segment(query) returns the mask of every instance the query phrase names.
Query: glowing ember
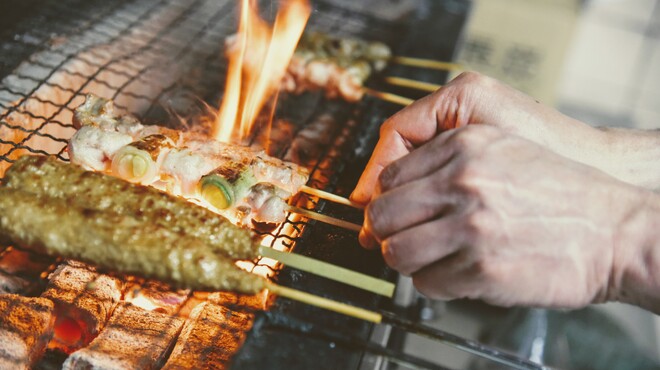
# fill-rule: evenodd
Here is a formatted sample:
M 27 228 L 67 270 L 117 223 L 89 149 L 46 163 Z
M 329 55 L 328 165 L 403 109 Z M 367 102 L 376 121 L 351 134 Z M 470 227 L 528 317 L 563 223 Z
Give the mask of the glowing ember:
M 67 317 L 63 317 L 57 321 L 54 334 L 56 339 L 62 342 L 70 345 L 74 345 L 78 343 L 82 340 L 83 334 L 83 330 L 80 325 L 77 321 L 71 318 Z
M 279 10 L 272 28 L 259 16 L 255 1 L 242 0 L 239 29 L 226 54 L 229 59 L 227 81 L 224 97 L 214 128 L 214 138 L 224 142 L 230 142 L 236 134 L 239 141 L 248 136 L 257 116 L 267 100 L 276 92 L 297 45 L 311 12 L 311 8 L 307 0 L 291 0 L 284 2 Z
M 150 299 L 142 295 L 138 295 L 130 300 L 131 303 L 136 306 L 148 311 L 153 311 L 159 309 L 160 307 L 152 302 Z

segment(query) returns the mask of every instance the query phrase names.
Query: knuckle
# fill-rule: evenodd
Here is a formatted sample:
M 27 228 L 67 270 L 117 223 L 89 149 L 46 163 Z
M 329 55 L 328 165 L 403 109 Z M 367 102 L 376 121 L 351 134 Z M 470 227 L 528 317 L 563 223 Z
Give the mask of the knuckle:
M 400 172 L 400 169 L 396 162 L 389 165 L 382 170 L 379 176 L 378 181 L 382 193 L 394 187 L 397 178 Z
M 432 299 L 450 299 L 455 297 L 447 292 L 443 292 L 442 288 L 440 284 L 434 283 L 429 279 L 425 276 L 421 274 L 413 274 L 412 277 L 414 287 L 421 293 L 426 296 Z
M 453 183 L 460 189 L 466 191 L 475 192 L 478 190 L 477 181 L 481 176 L 482 169 L 477 161 L 471 161 L 471 160 L 464 163 L 456 170 L 453 179 Z
M 381 137 L 388 135 L 388 134 L 394 130 L 394 122 L 391 118 L 387 120 L 380 126 L 379 132 Z
M 384 230 L 386 229 L 388 214 L 383 209 L 385 203 L 377 199 L 370 203 L 366 210 L 366 222 L 368 227 L 375 238 L 380 241 L 384 238 Z
M 472 71 L 465 71 L 460 74 L 456 79 L 458 81 L 465 84 L 479 86 L 483 86 L 487 85 L 491 83 L 491 79 L 488 77 L 478 72 Z
M 497 263 L 495 263 L 493 259 L 487 258 L 485 256 L 481 256 L 474 261 L 473 266 L 473 271 L 475 278 L 483 284 L 490 283 L 494 283 L 498 282 L 501 278 L 501 273 Z
M 385 240 L 382 244 L 382 251 L 383 257 L 386 263 L 392 268 L 400 272 L 405 275 L 409 273 L 409 272 L 405 270 L 404 263 L 401 257 L 404 253 L 401 249 L 403 244 L 400 241 L 396 236 L 392 236 Z
M 453 136 L 452 140 L 453 144 L 458 146 L 461 149 L 471 149 L 476 146 L 480 146 L 482 139 L 480 133 L 484 125 L 469 125 L 459 129 L 457 133 Z
M 495 227 L 496 220 L 490 212 L 481 210 L 470 213 L 466 217 L 465 224 L 467 228 L 469 233 L 478 236 L 482 238 L 492 236 L 492 231 L 497 228 Z

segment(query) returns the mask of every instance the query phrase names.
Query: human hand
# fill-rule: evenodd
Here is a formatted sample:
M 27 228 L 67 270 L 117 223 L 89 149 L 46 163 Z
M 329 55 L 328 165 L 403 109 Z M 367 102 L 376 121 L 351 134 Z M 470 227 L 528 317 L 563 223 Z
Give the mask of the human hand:
M 367 204 L 372 197 L 379 192 L 377 179 L 383 168 L 429 141 L 440 133 L 446 130 L 471 124 L 488 124 L 533 141 L 569 158 L 591 165 L 606 171 L 607 164 L 611 162 L 607 156 L 608 151 L 602 148 L 607 144 L 603 132 L 564 115 L 557 111 L 541 104 L 530 97 L 494 79 L 472 72 L 465 72 L 434 93 L 415 102 L 388 119 L 381 127 L 380 139 L 351 197 L 356 202 Z
M 379 185 L 382 193 L 374 198 L 367 208 L 361 242 L 368 244 L 369 234 L 380 244 L 386 262 L 401 273 L 412 275 L 416 288 L 432 298 L 480 298 L 497 305 L 517 304 L 556 307 L 580 307 L 590 303 L 616 298 L 625 266 L 620 266 L 635 249 L 618 247 L 622 242 L 619 232 L 636 209 L 641 208 L 637 189 L 596 170 L 553 153 L 530 141 L 486 125 L 474 125 L 446 132 L 387 167 L 380 176 Z

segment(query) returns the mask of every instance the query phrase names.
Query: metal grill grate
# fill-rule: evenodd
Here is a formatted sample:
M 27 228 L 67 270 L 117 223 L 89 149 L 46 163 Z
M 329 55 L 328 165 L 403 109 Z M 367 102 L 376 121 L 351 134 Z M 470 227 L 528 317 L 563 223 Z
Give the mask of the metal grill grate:
M 222 48 L 224 38 L 236 31 L 236 0 L 127 0 L 107 2 L 99 0 L 68 0 L 52 2 L 34 0 L 23 3 L 12 20 L 10 12 L 1 12 L 14 32 L 0 35 L 4 51 L 0 58 L 0 175 L 18 156 L 29 153 L 54 155 L 67 162 L 66 144 L 74 130 L 71 123 L 74 109 L 91 93 L 113 100 L 116 107 L 139 117 L 143 122 L 179 126 L 189 124 L 220 100 L 225 70 Z M 274 368 L 341 368 L 358 367 L 365 353 L 384 356 L 396 363 L 425 368 L 441 367 L 368 341 L 373 325 L 292 302 L 278 301 L 272 310 L 256 322 L 262 331 L 249 337 L 235 362 L 237 368 L 269 367 Z M 346 194 L 352 188 L 374 144 L 378 125 L 397 108 L 367 98 L 356 107 L 343 102 L 325 100 L 319 93 L 284 99 L 278 105 L 278 115 L 289 117 L 296 122 L 294 131 L 300 131 L 322 114 L 330 114 L 337 122 L 330 145 L 314 158 L 310 185 Z M 329 1 L 313 2 L 314 10 L 307 29 L 380 41 L 425 56 L 434 40 L 432 36 L 419 37 L 418 32 L 427 28 L 407 27 L 421 16 L 410 12 L 419 2 L 412 0 L 395 0 L 384 7 L 379 0 L 359 2 L 345 0 Z M 275 230 L 262 233 L 272 245 L 278 245 L 359 271 L 381 277 L 392 276 L 379 257 L 358 248 L 355 234 L 290 216 Z M 284 284 L 376 310 L 382 304 L 377 297 L 316 277 L 285 268 L 276 275 L 271 264 L 259 259 L 252 267 L 277 279 Z M 343 218 L 360 218 L 353 212 L 303 196 L 296 200 L 308 207 Z M 449 59 L 465 14 L 447 18 L 451 30 L 438 58 Z M 272 1 L 262 1 L 262 8 L 272 15 Z M 281 157 L 287 150 L 283 147 L 275 153 Z M 436 82 L 445 75 L 431 75 Z M 187 301 L 193 301 L 195 294 L 190 294 Z
M 37 7 L 36 14 L 21 27 L 17 27 L 8 44 L 16 59 L 5 58 L 2 62 L 6 72 L 12 71 L 0 81 L 0 174 L 21 155 L 30 153 L 56 156 L 67 162 L 66 142 L 75 131 L 71 123 L 74 110 L 83 101 L 86 94 L 91 93 L 113 100 L 117 108 L 137 116 L 143 121 L 177 125 L 182 123 L 172 118 L 189 109 L 201 100 L 212 106 L 219 102 L 225 69 L 222 53 L 223 39 L 236 31 L 236 2 L 232 0 L 130 0 L 105 3 L 70 0 L 55 4 L 47 3 Z M 301 102 L 311 104 L 302 115 L 296 114 L 298 131 L 320 114 L 330 112 L 339 120 L 333 147 L 320 153 L 312 172 L 311 186 L 325 188 L 337 182 L 336 176 L 356 127 L 356 120 L 349 120 L 352 110 L 349 104 L 328 102 L 318 95 L 303 97 L 286 105 L 297 111 Z M 385 22 L 375 23 L 373 18 L 319 1 L 312 17 L 311 28 L 357 35 L 371 34 L 372 38 L 382 40 L 396 34 L 396 24 Z M 290 248 L 304 240 L 309 223 L 290 215 L 286 222 L 268 234 L 272 244 Z M 252 267 L 273 276 L 273 266 L 260 260 Z M 298 201 L 313 207 L 322 207 L 313 199 L 303 198 Z M 54 30 L 48 27 L 52 24 L 57 24 Z
M 222 48 L 224 38 L 236 31 L 236 5 L 235 1 L 195 0 L 178 1 L 168 0 L 120 1 L 90 14 L 82 14 L 76 10 L 78 3 L 73 1 L 66 6 L 42 9 L 46 13 L 59 11 L 59 18 L 77 19 L 85 15 L 87 22 L 71 22 L 70 35 L 46 37 L 33 35 L 33 31 L 14 37 L 17 43 L 35 47 L 39 51 L 31 55 L 0 83 L 0 107 L 4 109 L 0 115 L 0 173 L 19 156 L 26 153 L 55 155 L 62 160 L 67 160 L 66 143 L 74 131 L 71 123 L 74 109 L 81 104 L 86 94 L 91 93 L 114 100 L 116 107 L 147 121 L 157 122 L 166 117 L 162 110 L 186 109 L 200 97 L 213 106 L 218 100 L 225 72 Z M 395 24 L 375 21 L 368 16 L 321 2 L 316 5 L 310 28 L 359 35 L 371 34 L 373 39 L 393 38 Z M 326 159 L 317 158 L 317 167 L 312 171 L 312 185 L 324 189 L 332 177 L 332 164 L 341 152 L 336 150 Z M 285 247 L 291 247 L 306 224 L 291 217 L 272 234 L 274 245 L 280 237 Z M 316 206 L 314 199 L 307 199 L 311 206 Z M 42 41 L 39 45 L 32 45 L 36 40 Z M 316 105 L 324 104 L 317 99 Z

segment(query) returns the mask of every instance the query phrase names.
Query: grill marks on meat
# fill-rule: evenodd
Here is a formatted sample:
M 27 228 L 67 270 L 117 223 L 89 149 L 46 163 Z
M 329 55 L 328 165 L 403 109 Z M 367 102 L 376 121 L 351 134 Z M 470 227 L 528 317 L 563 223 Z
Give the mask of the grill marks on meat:
M 154 369 L 160 367 L 183 325 L 184 319 L 157 312 L 146 311 L 127 302 L 123 302 L 118 305 L 104 330 L 86 348 L 76 351 L 64 362 L 63 369 L 69 370 L 78 369 L 96 369 L 100 370 L 121 369 Z
M 60 349 L 65 353 L 69 353 L 88 344 L 101 330 L 110 316 L 112 311 L 121 298 L 122 283 L 116 278 L 106 275 L 100 274 L 92 267 L 79 262 L 67 261 L 59 266 L 51 275 L 49 283 L 42 296 L 54 302 L 57 319 L 55 326 L 55 336 L 49 347 Z
M 118 215 L 129 216 L 136 221 L 154 223 L 155 227 L 169 229 L 173 233 L 197 238 L 212 247 L 215 252 L 236 259 L 254 259 L 258 252 L 258 245 L 249 231 L 235 227 L 222 217 L 206 209 L 150 188 L 129 183 L 120 179 L 94 172 L 86 171 L 79 167 L 60 162 L 50 157 L 34 156 L 23 156 L 6 172 L 4 180 L 6 187 L 63 200 L 70 204 L 102 211 L 108 211 Z
M 54 306 L 52 302 L 43 298 L 31 298 L 10 294 L 2 294 L 0 298 L 0 369 L 30 369 L 43 353 L 48 342 L 52 336 L 55 318 L 53 314 Z

